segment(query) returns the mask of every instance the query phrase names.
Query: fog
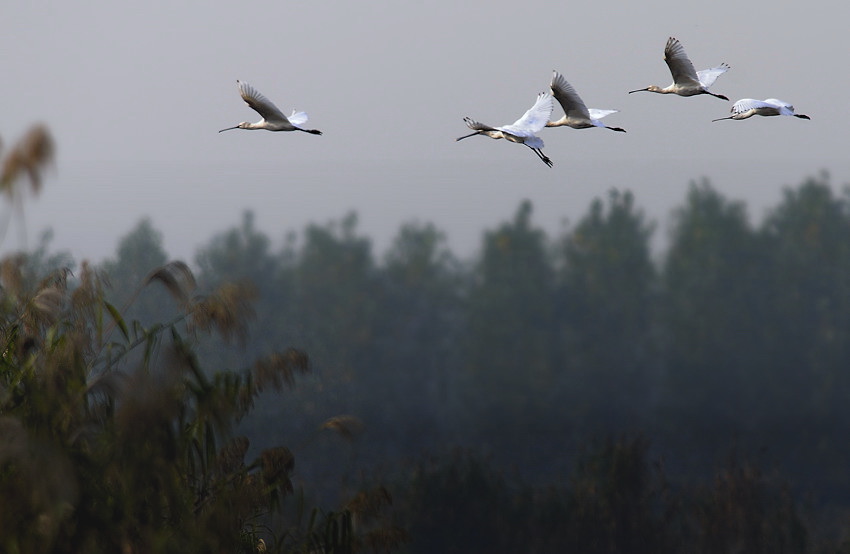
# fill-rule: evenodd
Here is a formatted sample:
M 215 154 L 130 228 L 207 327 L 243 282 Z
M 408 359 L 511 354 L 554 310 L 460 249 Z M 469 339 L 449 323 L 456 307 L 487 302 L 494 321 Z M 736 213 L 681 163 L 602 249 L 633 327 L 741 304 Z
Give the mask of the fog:
M 554 230 L 612 187 L 631 190 L 648 215 L 660 221 L 683 199 L 689 180 L 707 177 L 721 192 L 747 201 L 754 215 L 780 197 L 782 187 L 827 169 L 835 186 L 850 181 L 844 150 L 848 113 L 840 109 L 848 75 L 834 71 L 844 51 L 842 23 L 825 0 L 808 3 L 804 15 L 761 0 L 750 4 L 746 13 L 760 13 L 758 20 L 741 16 L 733 1 L 691 6 L 658 1 L 625 8 L 614 2 L 585 2 L 554 5 L 544 2 L 438 2 L 421 7 L 371 0 L 362 2 L 151 3 L 132 8 L 105 2 L 44 7 L 17 3 L 6 8 L 0 27 L 6 83 L 0 95 L 5 110 L 0 135 L 9 145 L 35 121 L 45 122 L 55 136 L 59 156 L 40 199 L 25 206 L 28 240 L 48 226 L 55 231 L 54 248 L 68 249 L 78 258 L 103 259 L 137 220 L 148 215 L 163 233 L 169 254 L 188 259 L 211 233 L 238 222 L 244 209 L 256 211 L 258 225 L 273 236 L 355 211 L 380 250 L 402 220 L 432 221 L 445 230 L 455 251 L 472 252 L 483 229 L 506 215 L 525 197 L 535 203 L 537 221 Z M 549 170 L 523 147 L 481 138 L 455 143 L 465 131 L 464 115 L 498 126 L 516 120 L 548 85 L 553 68 L 563 73 L 591 107 L 620 109 L 605 122 L 628 129 L 626 135 L 602 130 L 547 129 L 540 133 L 556 166 Z M 779 97 L 813 119 L 767 118 L 710 123 L 726 115 L 732 104 L 706 96 L 689 98 L 625 93 L 635 88 L 671 82 L 662 54 L 666 38 L 678 36 L 698 70 L 727 62 L 733 67 L 711 87 L 729 99 Z M 258 116 L 239 99 L 235 79 L 248 81 L 284 110 L 305 110 L 324 135 L 235 131 L 218 135 L 217 130 Z M 11 233 L 3 250 L 20 249 L 23 240 Z

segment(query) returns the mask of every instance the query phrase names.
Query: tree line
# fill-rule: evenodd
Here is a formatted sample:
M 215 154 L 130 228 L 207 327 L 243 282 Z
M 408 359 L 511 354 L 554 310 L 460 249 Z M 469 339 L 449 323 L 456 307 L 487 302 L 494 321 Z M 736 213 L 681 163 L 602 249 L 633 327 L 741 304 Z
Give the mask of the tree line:
M 517 463 L 532 475 L 553 476 L 589 438 L 612 433 L 643 432 L 651 436 L 654 450 L 669 454 L 670 470 L 692 475 L 707 471 L 733 447 L 759 453 L 823 499 L 846 499 L 850 483 L 842 474 L 848 460 L 842 444 L 850 419 L 847 413 L 850 316 L 850 195 L 834 192 L 825 174 L 785 190 L 781 201 L 756 225 L 742 203 L 726 198 L 705 181 L 691 184 L 683 204 L 673 212 L 668 248 L 653 254 L 650 243 L 656 228 L 637 207 L 632 193 L 615 191 L 593 203 L 575 225 L 552 237 L 533 223 L 533 203 L 523 201 L 510 219 L 484 233 L 477 255 L 463 261 L 451 252 L 444 233 L 429 222 L 404 224 L 383 256 L 374 253 L 369 238 L 358 232 L 356 214 L 290 234 L 277 249 L 246 212 L 241 224 L 214 237 L 196 255 L 199 281 L 214 285 L 228 281 L 251 282 L 259 299 L 250 346 L 228 353 L 209 353 L 218 360 L 239 359 L 246 350 L 259 355 L 279 344 L 295 344 L 310 353 L 318 372 L 284 404 L 261 408 L 288 422 L 281 434 L 309 441 L 315 422 L 337 413 L 349 413 L 363 420 L 363 433 L 353 466 L 402 457 L 453 443 L 482 449 L 507 464 Z M 167 259 L 158 232 L 142 221 L 102 268 L 116 279 L 136 279 Z M 275 426 L 257 423 L 265 433 L 275 433 Z
M 357 497 L 366 483 L 393 493 L 401 527 L 412 533 L 411 551 L 452 550 L 420 538 L 469 533 L 488 523 L 440 514 L 442 509 L 478 494 L 499 504 L 503 534 L 514 528 L 545 530 L 545 519 L 562 514 L 573 534 L 539 547 L 615 551 L 637 541 L 656 552 L 681 548 L 685 536 L 702 536 L 699 552 L 754 544 L 802 553 L 808 547 L 794 503 L 806 501 L 813 511 L 840 521 L 850 502 L 846 440 L 850 322 L 850 193 L 836 193 L 824 174 L 785 190 L 781 200 L 758 224 L 751 220 L 743 203 L 728 199 L 705 181 L 691 184 L 683 204 L 673 212 L 668 247 L 658 254 L 650 248 L 655 225 L 644 216 L 631 193 L 614 191 L 594 201 L 575 225 L 552 237 L 533 222 L 533 203 L 524 200 L 509 219 L 484 233 L 476 256 L 462 260 L 450 250 L 445 234 L 429 222 L 403 224 L 386 253 L 375 254 L 370 239 L 358 231 L 356 213 L 285 236 L 280 246 L 255 226 L 252 213 L 199 248 L 193 264 L 199 289 L 242 295 L 227 306 L 250 312 L 250 324 L 232 329 L 228 340 L 192 343 L 199 367 L 238 368 L 291 346 L 309 355 L 311 372 L 298 372 L 297 386 L 282 397 L 255 388 L 250 410 L 240 413 L 234 429 L 249 439 L 245 459 L 283 443 L 298 461 L 285 475 L 325 510 Z M 169 267 L 160 232 L 143 219 L 96 270 L 109 281 L 103 294 L 124 320 L 148 329 L 185 311 L 168 286 L 148 287 L 139 295 L 135 285 L 150 279 L 152 268 Z M 43 242 L 29 259 L 41 272 L 75 263 Z M 746 498 L 760 515 L 745 538 L 747 519 L 731 520 L 732 504 Z M 737 529 L 734 543 L 712 544 L 711 525 Z M 517 534 L 494 543 L 520 546 L 531 538 Z M 690 496 L 681 492 L 714 479 L 715 487 Z M 484 538 L 463 548 L 495 551 Z M 788 486 L 766 487 L 775 471 Z M 682 533 L 650 532 L 666 526 Z

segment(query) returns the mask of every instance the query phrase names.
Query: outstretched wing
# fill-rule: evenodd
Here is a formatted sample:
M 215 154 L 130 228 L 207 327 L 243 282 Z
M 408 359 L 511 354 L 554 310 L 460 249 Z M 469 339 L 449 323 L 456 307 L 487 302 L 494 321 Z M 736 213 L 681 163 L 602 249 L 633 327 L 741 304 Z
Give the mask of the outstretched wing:
M 738 100 L 734 103 L 731 109 L 731 113 L 736 114 L 741 114 L 755 109 L 766 108 L 775 108 L 779 107 L 765 101 L 748 98 Z
M 729 70 L 730 66 L 724 63 L 717 67 L 704 70 L 697 72 L 697 77 L 700 83 L 703 87 L 708 88 L 714 83 L 719 76 Z
M 773 98 L 769 98 L 764 101 L 764 103 L 771 105 L 779 110 L 781 115 L 794 115 L 794 107 L 788 102 L 781 100 Z
M 561 106 L 567 118 L 589 119 L 591 116 L 588 109 L 576 91 L 559 72 L 554 71 L 552 80 L 550 86 L 553 96 Z
M 257 112 L 267 121 L 281 121 L 286 122 L 290 121 L 286 117 L 275 105 L 256 89 L 246 82 L 237 80 L 237 86 L 243 99 L 251 108 Z
M 696 71 L 692 63 L 685 52 L 684 48 L 676 38 L 670 36 L 665 47 L 664 60 L 667 64 L 675 83 L 681 85 L 695 85 L 699 84 L 699 79 Z
M 498 129 L 520 137 L 527 137 L 532 135 L 544 128 L 549 119 L 554 108 L 554 97 L 549 93 L 543 92 L 539 94 L 535 103 L 522 117 L 512 124 L 500 127 Z

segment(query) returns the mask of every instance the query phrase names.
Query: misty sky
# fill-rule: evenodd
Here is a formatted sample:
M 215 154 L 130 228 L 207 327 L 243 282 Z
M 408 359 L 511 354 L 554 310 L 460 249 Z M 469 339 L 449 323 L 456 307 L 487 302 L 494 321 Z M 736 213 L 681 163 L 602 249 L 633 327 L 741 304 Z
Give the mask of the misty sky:
M 783 8 L 774 1 L 690 3 L 650 0 L 636 3 L 442 0 L 414 4 L 390 0 L 278 2 L 115 2 L 55 3 L 10 2 L 4 5 L 0 28 L 3 76 L 0 136 L 8 146 L 36 121 L 47 123 L 57 141 L 59 158 L 41 196 L 25 205 L 29 248 L 40 230 L 51 226 L 57 234 L 52 246 L 95 261 L 112 254 L 118 241 L 145 215 L 164 233 L 168 254 L 191 261 L 197 245 L 238 223 L 245 208 L 256 212 L 258 226 L 274 239 L 311 221 L 324 222 L 356 209 L 362 231 L 376 238 L 379 253 L 404 220 L 432 221 L 447 232 L 452 249 L 463 255 L 474 252 L 482 231 L 510 217 L 523 197 L 535 203 L 535 222 L 556 233 L 564 216 L 575 222 L 594 197 L 604 197 L 610 188 L 631 189 L 648 216 L 659 221 L 683 201 L 689 180 L 706 176 L 727 196 L 748 202 L 753 217 L 779 201 L 782 189 L 826 169 L 837 187 L 850 181 L 850 162 L 845 155 L 850 116 L 845 104 L 850 75 L 839 62 L 848 56 L 847 14 L 836 13 L 840 3 L 817 0 Z M 454 142 L 467 131 L 463 115 L 497 126 L 515 121 L 548 85 L 553 68 L 563 73 L 590 107 L 620 109 L 604 121 L 628 129 L 626 134 L 597 129 L 545 129 L 540 135 L 555 166 L 547 169 L 526 147 L 480 137 Z M 732 104 L 707 96 L 684 98 L 626 91 L 672 81 L 662 57 L 666 38 L 679 37 L 697 69 L 731 64 L 711 89 L 732 99 L 778 97 L 813 119 L 766 118 L 710 123 L 727 115 Z M 240 100 L 234 80 L 247 80 L 286 112 L 305 110 L 324 136 L 237 130 L 219 134 L 219 129 L 260 118 Z M 21 240 L 13 223 L 1 250 L 20 249 Z

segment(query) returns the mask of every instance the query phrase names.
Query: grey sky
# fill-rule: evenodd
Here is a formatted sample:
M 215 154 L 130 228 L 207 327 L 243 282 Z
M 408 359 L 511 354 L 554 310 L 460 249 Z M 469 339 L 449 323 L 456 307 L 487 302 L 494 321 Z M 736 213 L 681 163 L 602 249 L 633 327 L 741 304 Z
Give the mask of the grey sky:
M 58 165 L 40 198 L 26 205 L 31 247 L 36 232 L 50 225 L 56 231 L 55 248 L 70 248 L 77 258 L 103 259 L 142 216 L 150 215 L 172 256 L 190 260 L 198 243 L 239 222 L 243 209 L 254 209 L 259 226 L 272 236 L 358 210 L 363 231 L 378 238 L 379 252 L 404 220 L 432 221 L 447 231 L 454 250 L 471 253 L 483 230 L 510 216 L 522 197 L 534 201 L 536 221 L 555 232 L 562 216 L 574 220 L 611 187 L 631 188 L 648 215 L 659 220 L 683 200 L 689 179 L 707 176 L 725 194 L 748 201 L 754 214 L 779 200 L 781 189 L 826 168 L 837 186 L 850 181 L 850 163 L 845 155 L 850 113 L 845 107 L 850 75 L 843 69 L 848 50 L 845 15 L 837 14 L 835 1 L 814 0 L 793 9 L 781 9 L 772 1 L 694 3 L 650 1 L 640 3 L 440 0 L 426 3 L 366 1 L 240 2 L 50 3 L 49 8 L 23 1 L 4 6 L 0 35 L 4 80 L 0 137 L 10 144 L 34 121 L 47 122 L 58 143 Z M 541 134 L 555 168 L 547 169 L 526 147 L 478 137 L 457 144 L 453 138 L 466 133 L 463 115 L 494 125 L 514 122 L 547 86 L 553 69 L 561 71 L 591 107 L 620 109 L 605 121 L 629 131 L 546 129 Z M 684 98 L 626 91 L 672 81 L 661 56 L 670 35 L 679 37 L 698 70 L 727 62 L 733 67 L 711 89 L 733 99 L 779 97 L 813 119 L 767 118 L 710 123 L 727 115 L 732 104 L 708 96 Z M 309 112 L 311 126 L 325 131 L 323 136 L 238 130 L 218 135 L 218 129 L 259 118 L 239 99 L 235 79 L 248 80 L 287 113 L 293 108 Z M 13 226 L 2 250 L 19 246 Z

